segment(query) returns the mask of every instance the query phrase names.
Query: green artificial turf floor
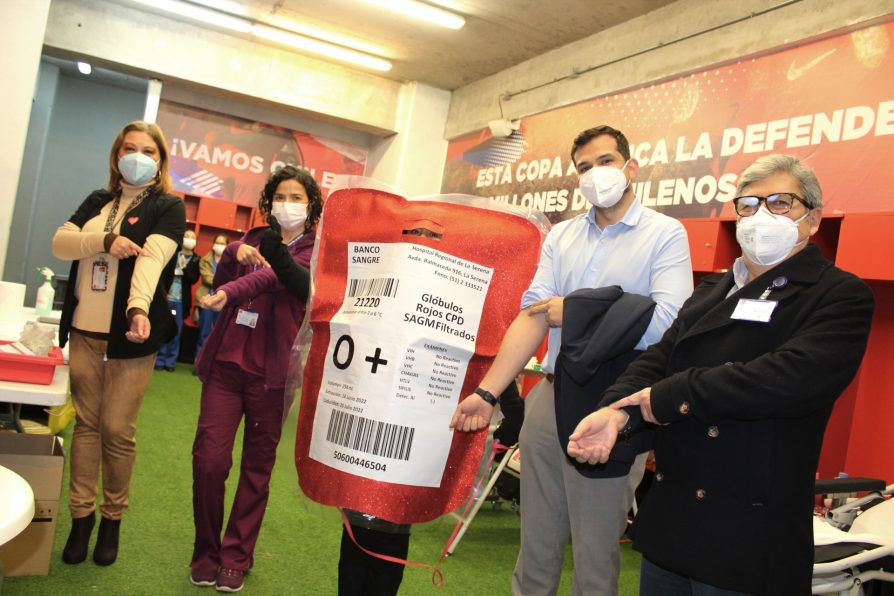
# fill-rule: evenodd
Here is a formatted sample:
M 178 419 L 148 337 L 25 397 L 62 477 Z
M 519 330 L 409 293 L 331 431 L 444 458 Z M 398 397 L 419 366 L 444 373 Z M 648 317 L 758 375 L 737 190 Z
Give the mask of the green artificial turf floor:
M 2 585 L 3 595 L 76 595 L 89 594 L 126 595 L 173 594 L 196 595 L 217 593 L 211 588 L 196 588 L 187 581 L 193 536 L 191 497 L 191 449 L 198 413 L 200 385 L 190 365 L 178 364 L 176 372 L 155 371 L 138 420 L 138 452 L 129 508 L 121 525 L 121 545 L 118 561 L 110 567 L 99 567 L 89 559 L 74 567 L 61 562 L 61 553 L 71 525 L 67 507 L 68 468 L 63 483 L 58 523 L 50 573 L 46 576 L 4 578 Z M 313 504 L 299 494 L 293 456 L 296 426 L 294 410 L 286 422 L 272 479 L 269 503 L 255 553 L 255 567 L 246 577 L 243 594 L 337 594 L 337 565 L 341 530 L 338 512 Z M 445 586 L 439 589 L 432 585 L 430 569 L 406 568 L 400 595 L 446 595 L 509 594 L 511 576 L 518 549 L 519 516 L 506 505 L 498 510 L 485 503 L 454 555 L 440 564 Z M 456 522 L 448 516 L 412 528 L 410 560 L 435 564 Z M 639 556 L 626 543 L 622 547 L 621 595 L 637 595 Z M 568 547 L 559 594 L 570 594 L 571 553 Z M 228 500 L 235 490 L 241 441 L 237 440 L 233 467 L 227 487 Z M 71 425 L 62 433 L 67 445 L 71 435 Z

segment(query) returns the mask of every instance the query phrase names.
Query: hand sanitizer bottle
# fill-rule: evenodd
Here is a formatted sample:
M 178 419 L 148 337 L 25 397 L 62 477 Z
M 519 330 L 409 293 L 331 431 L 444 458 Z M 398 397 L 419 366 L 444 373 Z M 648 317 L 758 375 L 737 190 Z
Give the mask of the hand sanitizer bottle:
M 55 292 L 51 282 L 54 275 L 53 271 L 46 267 L 38 269 L 39 274 L 45 278 L 44 283 L 38 288 L 35 309 L 36 316 L 46 316 L 51 314 L 54 300 Z

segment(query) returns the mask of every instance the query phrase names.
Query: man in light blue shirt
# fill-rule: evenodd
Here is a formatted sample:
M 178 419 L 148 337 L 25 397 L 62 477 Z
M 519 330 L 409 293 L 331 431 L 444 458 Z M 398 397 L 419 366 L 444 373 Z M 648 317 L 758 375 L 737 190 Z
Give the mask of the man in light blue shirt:
M 450 425 L 462 431 L 474 431 L 488 427 L 496 399 L 526 364 L 548 333 L 548 355 L 543 367 L 548 376 L 532 390 L 526 401 L 526 415 L 519 442 L 523 453 L 521 496 L 521 549 L 512 582 L 513 595 L 555 594 L 560 579 L 565 547 L 571 535 L 574 559 L 573 595 L 616 594 L 620 562 L 618 540 L 626 525 L 626 515 L 632 503 L 633 492 L 644 472 L 645 454 L 637 458 L 628 476 L 617 478 L 586 478 L 567 460 L 557 437 L 552 375 L 560 347 L 564 296 L 575 290 L 618 285 L 626 292 L 650 297 L 656 304 L 651 322 L 635 348 L 641 350 L 658 341 L 694 288 L 686 229 L 676 220 L 642 206 L 630 186 L 638 171 L 638 163 L 630 157 L 628 141 L 621 132 L 605 125 L 580 132 L 572 146 L 571 155 L 580 179 L 581 192 L 593 206 L 587 212 L 553 226 L 543 245 L 539 265 L 531 284 L 522 298 L 521 311 L 508 329 L 495 360 L 476 391 L 459 403 Z

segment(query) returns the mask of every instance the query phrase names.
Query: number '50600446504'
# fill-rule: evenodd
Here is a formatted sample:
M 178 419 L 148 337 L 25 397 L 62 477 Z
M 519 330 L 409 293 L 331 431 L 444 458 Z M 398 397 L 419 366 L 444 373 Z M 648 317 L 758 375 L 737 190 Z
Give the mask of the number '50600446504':
M 369 460 L 360 458 L 347 454 L 342 453 L 338 451 L 333 451 L 333 457 L 337 460 L 343 461 L 350 464 L 360 466 L 369 469 L 379 471 L 387 471 L 387 465 Z

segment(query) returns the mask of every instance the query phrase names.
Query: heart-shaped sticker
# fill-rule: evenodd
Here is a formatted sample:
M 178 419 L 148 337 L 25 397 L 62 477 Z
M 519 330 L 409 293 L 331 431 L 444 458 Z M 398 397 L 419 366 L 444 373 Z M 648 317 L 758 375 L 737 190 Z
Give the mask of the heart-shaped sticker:
M 137 216 L 133 216 L 128 218 L 128 222 L 132 225 L 134 225 L 139 219 L 139 217 Z

